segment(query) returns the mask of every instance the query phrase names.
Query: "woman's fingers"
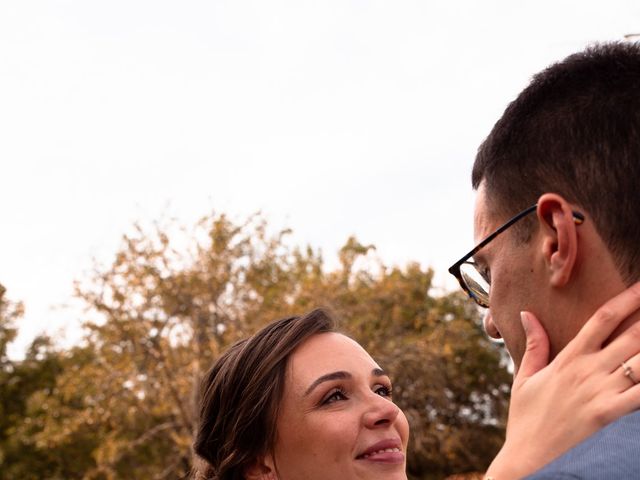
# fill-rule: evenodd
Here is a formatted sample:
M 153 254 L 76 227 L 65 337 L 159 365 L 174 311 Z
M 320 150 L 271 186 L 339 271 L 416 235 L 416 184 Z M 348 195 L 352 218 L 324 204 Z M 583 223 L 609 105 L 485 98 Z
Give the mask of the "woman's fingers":
M 611 400 L 610 404 L 603 408 L 605 417 L 603 424 L 606 424 L 616 419 L 633 411 L 640 409 L 640 384 L 632 385 L 632 386 Z
M 616 365 L 607 376 L 601 379 L 601 388 L 603 392 L 608 391 L 618 393 L 624 392 L 636 386 L 640 380 L 640 354 L 636 353 L 632 356 L 627 358 L 624 362 L 618 360 Z M 636 346 L 636 351 L 639 349 Z
M 605 342 L 614 331 L 623 321 L 640 308 L 640 282 L 633 285 L 607 302 L 594 313 L 582 328 L 573 341 L 574 348 L 588 352 L 594 352 L 601 349 Z
M 497 460 L 500 471 L 500 458 L 521 457 L 523 451 L 528 451 L 529 466 L 546 463 L 554 457 L 549 452 L 561 453 L 620 416 L 640 408 L 640 374 L 640 322 L 630 325 L 630 317 L 640 309 L 640 284 L 635 284 L 599 308 L 578 334 L 546 368 L 549 352 L 548 338 L 541 324 L 533 314 L 523 311 L 522 321 L 526 336 L 525 353 L 513 385 L 507 432 L 507 440 Z M 520 473 L 528 473 L 523 468 L 520 460 Z M 544 442 L 530 441 L 543 438 Z M 617 336 L 611 341 L 612 334 Z M 627 328 L 623 331 L 621 325 Z
M 595 414 L 594 418 L 601 427 L 622 416 L 640 408 L 640 383 L 636 383 L 640 378 L 637 372 L 640 372 L 640 355 L 636 355 L 624 364 L 631 369 L 631 375 L 625 374 L 625 368 L 621 366 L 610 374 L 605 385 L 601 385 L 602 391 L 598 399 L 594 403 Z
M 603 365 L 613 371 L 620 367 L 622 362 L 626 361 L 640 352 L 640 322 L 636 322 L 623 331 L 599 352 L 595 354 L 600 356 Z
M 526 336 L 526 348 L 519 368 L 514 381 L 521 381 L 531 376 L 546 366 L 549 361 L 549 342 L 547 334 L 538 319 L 531 312 L 521 312 L 521 320 Z

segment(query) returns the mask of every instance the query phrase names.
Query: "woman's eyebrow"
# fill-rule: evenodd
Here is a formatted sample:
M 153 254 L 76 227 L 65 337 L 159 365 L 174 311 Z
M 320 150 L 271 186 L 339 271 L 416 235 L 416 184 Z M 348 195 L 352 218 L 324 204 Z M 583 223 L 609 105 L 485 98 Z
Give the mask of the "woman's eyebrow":
M 308 396 L 316 387 L 322 383 L 329 381 L 340 379 L 351 379 L 352 375 L 345 371 L 337 371 L 323 375 L 314 381 L 307 389 L 304 394 L 304 396 Z M 372 376 L 378 377 L 387 376 L 383 369 L 377 368 L 372 369 Z
M 323 375 L 314 381 L 307 389 L 304 394 L 304 397 L 308 395 L 319 385 L 324 382 L 340 379 L 349 379 L 353 377 L 350 373 L 343 371 L 337 371 Z

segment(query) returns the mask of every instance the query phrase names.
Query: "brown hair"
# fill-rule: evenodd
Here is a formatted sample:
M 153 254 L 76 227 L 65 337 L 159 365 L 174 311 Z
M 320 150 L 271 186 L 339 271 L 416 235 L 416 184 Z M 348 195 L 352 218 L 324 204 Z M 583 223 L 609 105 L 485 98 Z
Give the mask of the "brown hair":
M 478 151 L 472 174 L 472 184 L 475 189 L 484 181 L 489 205 L 506 218 L 533 204 L 545 192 L 558 193 L 587 212 L 617 263 L 618 269 L 628 283 L 640 278 L 640 217 L 636 214 L 640 201 L 640 45 L 626 42 L 594 45 L 549 67 L 535 76 L 532 81 L 508 107 Z M 518 225 L 524 240 L 532 232 L 533 218 Z
M 333 331 L 336 323 L 327 312 L 321 309 L 316 309 L 305 315 L 285 318 L 271 323 L 251 337 L 237 343 L 227 350 L 215 363 L 202 382 L 199 424 L 194 444 L 194 452 L 208 463 L 197 472 L 197 478 L 211 480 L 242 480 L 244 470 L 261 457 L 267 454 L 273 446 L 276 438 L 276 423 L 280 402 L 283 395 L 287 362 L 290 355 L 299 345 L 314 334 Z

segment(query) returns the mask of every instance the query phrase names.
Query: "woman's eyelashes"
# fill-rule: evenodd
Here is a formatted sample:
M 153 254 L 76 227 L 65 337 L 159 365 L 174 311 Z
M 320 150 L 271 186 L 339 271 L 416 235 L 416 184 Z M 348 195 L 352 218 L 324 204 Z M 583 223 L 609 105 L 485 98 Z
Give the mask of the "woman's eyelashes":
M 345 390 L 341 387 L 336 387 L 331 390 L 328 395 L 324 397 L 321 403 L 323 405 L 327 405 L 343 400 L 347 400 L 347 395 Z
M 377 385 L 375 389 L 373 390 L 379 395 L 385 397 L 391 398 L 392 396 L 392 388 L 389 384 L 389 386 L 385 385 Z
M 324 406 L 333 404 L 338 402 L 347 400 L 349 399 L 349 395 L 346 389 L 340 386 L 332 388 L 322 399 L 319 406 Z M 389 385 L 377 384 L 372 387 L 372 391 L 378 395 L 386 398 L 391 399 L 392 395 L 392 387 Z

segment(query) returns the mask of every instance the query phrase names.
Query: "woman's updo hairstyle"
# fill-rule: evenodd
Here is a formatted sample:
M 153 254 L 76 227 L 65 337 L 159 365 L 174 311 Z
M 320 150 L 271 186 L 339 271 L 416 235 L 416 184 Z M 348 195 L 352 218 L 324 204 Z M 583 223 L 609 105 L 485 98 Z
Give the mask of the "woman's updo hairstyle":
M 284 390 L 287 361 L 292 352 L 307 339 L 315 334 L 334 331 L 336 323 L 327 312 L 321 309 L 316 309 L 305 315 L 285 318 L 271 323 L 249 338 L 236 343 L 219 358 L 205 377 L 201 386 L 199 421 L 193 450 L 200 458 L 200 463 L 207 464 L 196 468 L 196 479 L 201 480 L 242 480 L 246 469 L 272 450 L 276 437 L 276 424 L 280 404 Z

